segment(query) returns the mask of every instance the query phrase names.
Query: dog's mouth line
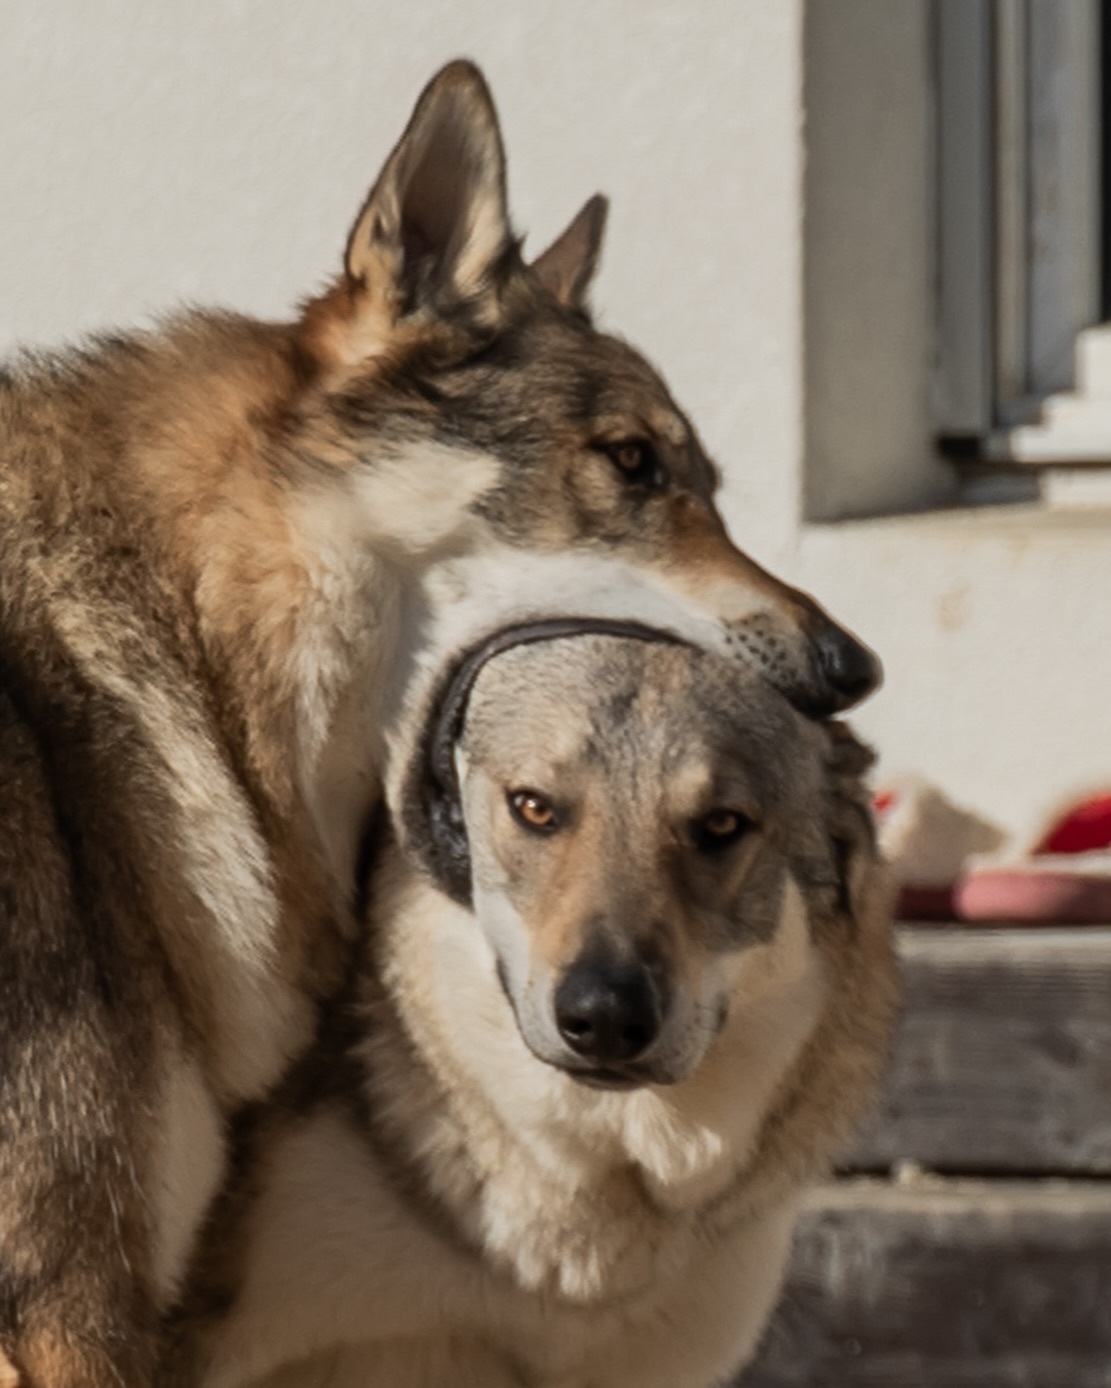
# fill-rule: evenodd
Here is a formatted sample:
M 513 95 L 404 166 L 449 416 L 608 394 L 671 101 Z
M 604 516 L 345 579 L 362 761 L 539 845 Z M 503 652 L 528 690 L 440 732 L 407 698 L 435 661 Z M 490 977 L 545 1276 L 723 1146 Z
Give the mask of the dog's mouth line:
M 574 1081 L 589 1088 L 613 1092 L 629 1092 L 653 1085 L 665 1084 L 670 1082 L 648 1071 L 634 1068 L 618 1069 L 602 1067 L 583 1068 L 556 1064 L 556 1067 Z
M 593 1089 L 616 1091 L 630 1091 L 658 1086 L 666 1087 L 678 1083 L 678 1078 L 662 1073 L 649 1061 L 619 1065 L 596 1064 L 570 1060 L 556 1060 L 537 1055 L 539 1060 L 560 1072 L 576 1083 Z
M 580 1070 L 559 1066 L 561 1070 L 576 1082 L 589 1088 L 610 1092 L 629 1092 L 643 1087 L 648 1082 L 619 1072 L 604 1069 L 592 1070 Z

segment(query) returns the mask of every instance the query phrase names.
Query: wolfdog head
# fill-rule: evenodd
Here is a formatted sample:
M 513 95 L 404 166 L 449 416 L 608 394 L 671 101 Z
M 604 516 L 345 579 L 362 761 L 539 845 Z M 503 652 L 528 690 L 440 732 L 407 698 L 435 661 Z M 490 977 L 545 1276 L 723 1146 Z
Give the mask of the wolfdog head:
M 594 197 L 546 252 L 526 264 L 508 218 L 504 152 L 492 100 L 478 70 L 458 61 L 431 80 L 349 234 L 343 278 L 305 309 L 298 340 L 317 390 L 306 410 L 315 456 L 339 463 L 351 483 L 328 517 L 335 526 L 357 525 L 408 574 L 403 620 L 418 634 L 409 649 L 459 650 L 486 631 L 543 614 L 603 615 L 644 621 L 758 669 L 800 709 L 821 715 L 853 705 L 877 685 L 880 667 L 874 656 L 826 615 L 811 598 L 772 577 L 732 544 L 714 504 L 718 472 L 658 375 L 634 349 L 593 327 L 584 300 L 599 254 L 606 204 Z

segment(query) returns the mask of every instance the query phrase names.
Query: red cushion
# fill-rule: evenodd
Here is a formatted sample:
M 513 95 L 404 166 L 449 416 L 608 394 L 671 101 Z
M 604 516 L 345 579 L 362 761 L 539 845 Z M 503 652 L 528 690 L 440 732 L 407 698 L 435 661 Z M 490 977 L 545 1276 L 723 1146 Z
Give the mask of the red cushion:
M 1071 810 L 1054 824 L 1035 849 L 1035 854 L 1064 854 L 1084 852 L 1111 846 L 1111 793 L 1091 798 Z

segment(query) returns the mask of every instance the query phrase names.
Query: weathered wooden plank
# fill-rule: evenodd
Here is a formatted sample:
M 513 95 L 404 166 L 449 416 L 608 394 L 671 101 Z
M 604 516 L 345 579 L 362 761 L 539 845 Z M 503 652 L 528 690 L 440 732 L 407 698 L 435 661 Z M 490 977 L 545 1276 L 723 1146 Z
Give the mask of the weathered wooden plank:
M 962 1172 L 1111 1174 L 1111 930 L 1105 928 L 952 930 L 909 927 L 899 933 L 908 1001 L 881 1110 L 849 1163 L 850 1169 L 883 1170 L 905 1159 L 939 1171 Z
M 933 1181 L 907 1186 L 856 1179 L 814 1192 L 803 1217 L 785 1295 L 765 1338 L 760 1358 L 738 1381 L 741 1388 L 784 1388 L 806 1384 L 819 1388 L 1111 1388 L 1111 1185 L 1093 1182 Z

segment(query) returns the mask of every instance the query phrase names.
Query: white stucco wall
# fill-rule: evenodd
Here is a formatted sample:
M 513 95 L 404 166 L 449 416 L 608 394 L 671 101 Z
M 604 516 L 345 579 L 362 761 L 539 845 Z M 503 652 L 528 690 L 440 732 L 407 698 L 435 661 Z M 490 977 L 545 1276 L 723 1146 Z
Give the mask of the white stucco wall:
M 724 506 L 738 539 L 762 559 L 808 587 L 883 653 L 889 685 L 857 718 L 892 767 L 918 769 L 1014 828 L 1029 823 L 1058 790 L 1111 778 L 1111 727 L 1101 689 L 1111 671 L 1111 521 L 973 517 L 965 522 L 898 520 L 805 527 L 800 520 L 804 462 L 828 446 L 809 407 L 803 379 L 819 380 L 831 438 L 868 440 L 866 408 L 804 357 L 804 271 L 822 273 L 811 243 L 804 261 L 803 0 L 412 0 L 404 7 L 379 0 L 156 0 L 0 0 L 0 347 L 55 344 L 86 330 L 136 322 L 187 299 L 280 316 L 336 268 L 348 224 L 424 81 L 445 59 L 466 52 L 485 66 L 504 118 L 515 218 L 538 250 L 594 190 L 613 198 L 609 245 L 596 298 L 603 323 L 624 333 L 657 360 L 728 473 Z M 881 416 L 894 467 L 912 472 L 922 418 L 906 422 L 885 395 Z M 876 329 L 912 398 L 923 335 L 893 333 L 880 315 Z M 822 326 L 835 352 L 846 320 L 864 350 L 868 327 L 847 295 L 831 300 Z M 821 203 L 832 236 L 847 205 Z M 868 256 L 830 256 L 866 276 Z M 869 468 L 883 467 L 885 444 L 869 453 Z M 894 25 L 890 41 L 904 43 L 910 30 Z

